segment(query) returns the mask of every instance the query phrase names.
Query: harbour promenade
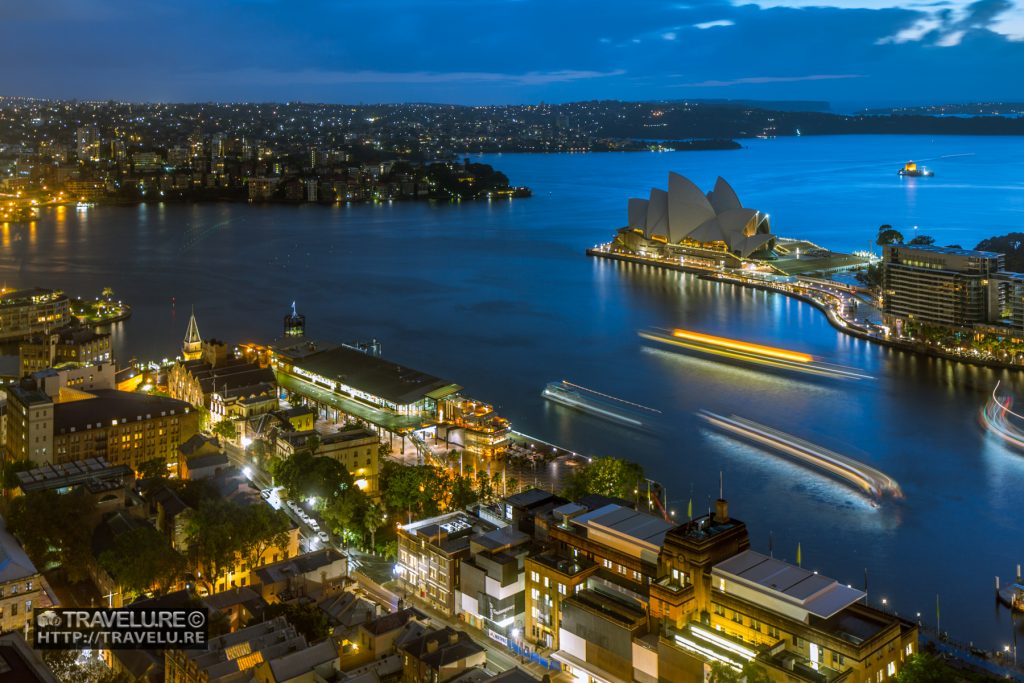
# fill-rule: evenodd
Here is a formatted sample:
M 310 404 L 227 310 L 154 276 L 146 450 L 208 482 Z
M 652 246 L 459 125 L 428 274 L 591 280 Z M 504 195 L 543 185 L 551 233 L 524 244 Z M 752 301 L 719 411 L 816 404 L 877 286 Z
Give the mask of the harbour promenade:
M 976 351 L 961 351 L 906 337 L 896 337 L 882 326 L 852 317 L 850 313 L 857 310 L 859 301 L 854 289 L 841 283 L 828 284 L 822 279 L 799 276 L 774 279 L 763 275 L 755 276 L 736 270 L 703 267 L 674 260 L 644 256 L 616 249 L 606 244 L 586 249 L 587 256 L 620 262 L 647 265 L 693 275 L 701 279 L 782 294 L 808 304 L 823 312 L 831 325 L 844 334 L 898 350 L 990 368 L 1024 369 L 1024 363 L 983 356 Z

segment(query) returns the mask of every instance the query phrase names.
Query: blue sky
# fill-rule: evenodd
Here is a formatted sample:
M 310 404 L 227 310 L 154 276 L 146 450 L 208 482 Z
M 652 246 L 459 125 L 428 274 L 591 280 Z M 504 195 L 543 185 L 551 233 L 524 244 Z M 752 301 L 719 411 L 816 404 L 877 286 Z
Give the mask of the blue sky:
M 1024 2 L 941 0 L 738 0 L 389 0 L 33 0 L 0 2 L 0 94 L 88 99 L 257 101 L 522 103 L 600 98 L 643 99 L 728 98 L 825 99 L 839 106 L 1006 100 L 1024 101 Z

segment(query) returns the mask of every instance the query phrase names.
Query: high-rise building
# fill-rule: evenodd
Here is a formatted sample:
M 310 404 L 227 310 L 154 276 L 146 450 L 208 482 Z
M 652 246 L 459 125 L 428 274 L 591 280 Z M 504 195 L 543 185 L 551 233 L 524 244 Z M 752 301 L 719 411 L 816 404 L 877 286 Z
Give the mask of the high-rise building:
M 0 341 L 8 341 L 25 338 L 38 332 L 46 332 L 67 326 L 72 320 L 68 299 L 62 292 L 37 288 L 26 290 L 16 290 L 0 292 Z
M 77 154 L 80 161 L 96 162 L 100 160 L 100 136 L 97 127 L 93 125 L 86 125 L 78 128 L 76 132 L 76 140 Z
M 900 329 L 908 323 L 928 324 L 969 329 L 976 324 L 999 320 L 1001 316 L 1000 290 L 992 280 L 1003 268 L 1004 256 L 998 253 L 932 246 L 888 245 L 884 252 L 884 286 L 883 309 L 886 321 L 892 327 Z

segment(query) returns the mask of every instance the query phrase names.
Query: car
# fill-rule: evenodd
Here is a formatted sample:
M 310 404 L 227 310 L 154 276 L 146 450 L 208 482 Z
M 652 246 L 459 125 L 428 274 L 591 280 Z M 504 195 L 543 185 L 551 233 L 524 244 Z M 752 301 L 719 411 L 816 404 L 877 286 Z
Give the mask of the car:
M 317 531 L 317 538 L 323 543 L 327 545 L 330 541 L 329 535 L 326 532 L 322 531 Z
M 316 519 L 311 518 L 307 518 L 306 523 L 313 529 L 319 531 L 319 524 Z

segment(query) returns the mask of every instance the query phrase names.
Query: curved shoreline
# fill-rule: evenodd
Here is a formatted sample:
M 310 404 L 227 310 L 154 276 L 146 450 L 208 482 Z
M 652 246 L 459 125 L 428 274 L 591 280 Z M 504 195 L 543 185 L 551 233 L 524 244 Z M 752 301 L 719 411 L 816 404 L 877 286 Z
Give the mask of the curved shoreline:
M 734 285 L 783 295 L 806 303 L 822 312 L 833 328 L 852 337 L 890 348 L 915 354 L 971 365 L 995 369 L 1012 370 L 1024 370 L 1024 365 L 954 355 L 923 343 L 881 338 L 874 336 L 840 321 L 829 307 L 811 297 L 729 277 L 717 277 L 709 275 L 704 270 L 679 264 L 654 262 L 644 259 L 594 248 L 589 248 L 585 251 L 588 256 L 667 269 L 693 275 L 704 280 Z

